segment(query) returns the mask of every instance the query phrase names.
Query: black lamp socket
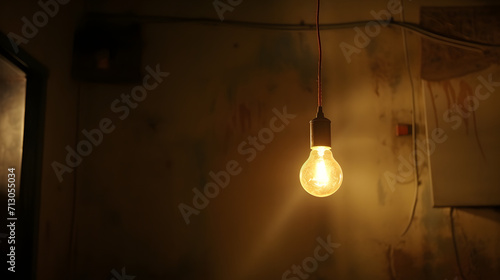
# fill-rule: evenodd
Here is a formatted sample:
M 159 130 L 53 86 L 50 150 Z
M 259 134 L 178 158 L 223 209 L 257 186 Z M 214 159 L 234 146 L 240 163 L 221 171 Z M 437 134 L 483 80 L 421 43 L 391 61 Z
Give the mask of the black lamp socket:
M 324 146 L 331 147 L 331 121 L 324 117 L 322 110 L 321 105 L 318 109 L 316 118 L 310 121 L 310 147 L 320 146 Z

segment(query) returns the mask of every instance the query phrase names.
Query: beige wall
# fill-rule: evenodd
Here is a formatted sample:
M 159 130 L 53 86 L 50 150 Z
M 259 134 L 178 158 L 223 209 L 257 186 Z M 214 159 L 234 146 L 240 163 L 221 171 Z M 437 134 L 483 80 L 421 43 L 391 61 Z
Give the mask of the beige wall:
M 298 173 L 309 152 L 308 121 L 315 115 L 316 44 L 314 31 L 273 31 L 220 25 L 143 23 L 143 66 L 159 67 L 170 74 L 124 119 L 109 106 L 124 93 L 130 93 L 136 84 L 110 85 L 78 82 L 69 78 L 73 30 L 83 11 L 115 12 L 217 18 L 211 1 L 109 1 L 70 1 L 24 48 L 50 69 L 47 110 L 38 274 L 40 279 L 113 279 L 113 272 L 122 269 L 139 279 L 280 279 L 285 271 L 314 255 L 318 237 L 340 244 L 308 279 L 453 279 L 459 275 L 450 230 L 449 208 L 433 208 L 427 165 L 421 168 L 416 213 L 409 231 L 401 237 L 409 218 L 416 184 L 411 178 L 391 189 L 383 176 L 386 171 L 397 172 L 399 154 L 408 157 L 412 147 L 411 138 L 398 138 L 393 135 L 395 122 L 411 122 L 411 89 L 405 64 L 401 31 L 397 28 L 386 29 L 348 63 L 338 47 L 341 42 L 352 43 L 355 33 L 352 28 L 322 32 L 324 45 L 324 112 L 332 121 L 333 153 L 344 170 L 345 182 L 337 193 L 326 199 L 313 198 L 300 187 Z M 500 214 L 493 209 L 463 209 L 454 213 L 459 256 L 468 279 L 496 279 L 500 276 L 499 255 Z M 225 14 L 226 19 L 286 23 L 314 22 L 315 1 L 244 1 L 232 11 Z M 97 128 L 102 118 L 109 118 L 115 127 L 72 174 L 64 174 L 64 181 L 59 183 L 50 165 L 54 161 L 64 162 L 66 144 L 73 147 L 86 137 L 80 131 Z M 230 178 L 230 182 L 187 226 L 178 209 L 180 203 L 192 204 L 193 188 L 201 189 L 211 181 L 210 172 L 220 172 L 232 160 L 239 162 L 241 173 Z M 355 3 L 323 0 L 322 23 L 371 19 L 370 11 L 386 9 L 387 1 L 355 1 Z M 275 109 L 282 111 L 284 106 L 296 116 L 248 163 L 248 155 L 237 152 L 240 144 L 269 126 Z M 21 16 L 34 14 L 38 5 L 0 2 L 0 29 L 5 33 L 21 30 Z M 418 36 L 408 33 L 408 41 L 417 102 L 417 123 L 424 126 L 423 106 L 419 78 L 420 47 Z M 419 5 L 466 5 L 477 1 L 412 2 L 405 2 L 407 21 L 417 22 Z M 75 239 L 71 243 L 71 222 L 75 188 Z M 419 138 L 425 139 L 422 128 Z

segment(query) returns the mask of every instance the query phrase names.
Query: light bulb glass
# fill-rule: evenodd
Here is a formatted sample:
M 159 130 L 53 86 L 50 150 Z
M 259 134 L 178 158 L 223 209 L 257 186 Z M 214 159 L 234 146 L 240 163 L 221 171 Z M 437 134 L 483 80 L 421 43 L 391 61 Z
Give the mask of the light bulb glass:
M 311 148 L 311 152 L 309 157 L 303 165 L 300 172 L 300 181 L 303 188 L 310 194 L 317 197 L 326 197 L 336 192 L 341 186 L 343 179 L 343 173 L 341 167 L 333 157 L 331 150 L 331 147 L 323 146 L 316 146 Z

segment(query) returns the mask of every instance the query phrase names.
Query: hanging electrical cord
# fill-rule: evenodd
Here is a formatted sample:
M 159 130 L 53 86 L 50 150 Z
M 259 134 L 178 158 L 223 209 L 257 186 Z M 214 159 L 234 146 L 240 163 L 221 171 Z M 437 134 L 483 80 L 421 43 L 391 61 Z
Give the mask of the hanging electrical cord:
M 319 18 L 320 14 L 320 0 L 317 0 L 316 24 L 317 37 L 318 45 L 318 97 L 318 107 L 322 108 L 322 73 L 321 75 L 322 67 L 322 48 L 320 32 Z
M 454 220 L 453 215 L 455 208 L 456 207 L 450 207 L 450 221 L 451 231 L 456 260 L 460 275 L 462 279 L 463 280 L 467 280 L 467 279 L 464 274 L 463 271 L 460 260 L 460 256 L 459 256 L 457 243 L 456 238 Z
M 404 52 L 406 66 L 409 78 L 411 88 L 412 114 L 412 146 L 414 157 L 413 155 L 414 173 L 415 191 L 412 205 L 409 218 L 407 225 L 401 235 L 404 236 L 408 231 L 412 223 L 415 213 L 418 199 L 419 181 L 418 183 L 419 178 L 418 163 L 417 154 L 416 152 L 418 148 L 417 145 L 416 122 L 416 117 L 415 94 L 415 89 L 413 81 L 413 78 L 409 56 L 406 34 L 406 30 L 402 29 L 403 48 Z M 405 22 L 403 1 L 400 1 L 403 11 L 401 14 L 401 19 L 404 24 L 404 20 Z
M 122 20 L 161 24 L 168 23 L 192 23 L 223 26 L 236 26 L 250 28 L 290 31 L 311 31 L 316 29 L 315 24 L 308 24 L 304 23 L 298 24 L 281 24 L 243 21 L 227 20 L 221 21 L 217 19 L 205 18 L 190 18 L 166 16 L 129 15 L 113 14 L 89 14 L 86 19 L 113 20 Z M 393 26 L 397 26 L 415 33 L 422 37 L 451 46 L 476 52 L 484 53 L 488 48 L 500 48 L 500 45 L 493 44 L 489 44 L 461 39 L 457 39 L 445 36 L 439 34 L 423 28 L 416 24 L 395 21 L 392 19 L 381 22 L 381 25 Z M 322 24 L 320 29 L 327 30 L 351 28 L 373 24 L 373 21 L 357 21 L 353 22 Z

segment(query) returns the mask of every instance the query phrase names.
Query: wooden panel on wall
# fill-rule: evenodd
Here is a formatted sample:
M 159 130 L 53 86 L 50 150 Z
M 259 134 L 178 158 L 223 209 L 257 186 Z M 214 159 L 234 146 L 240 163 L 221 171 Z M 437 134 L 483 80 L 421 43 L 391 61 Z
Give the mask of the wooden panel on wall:
M 461 77 L 438 82 L 424 81 L 422 87 L 424 91 L 426 112 L 428 148 L 432 182 L 434 206 L 483 206 L 500 205 L 500 129 L 500 110 L 500 67 L 492 67 L 487 70 Z
M 481 206 L 500 205 L 500 144 L 500 113 L 498 109 L 500 105 L 500 67 L 491 65 L 499 63 L 499 49 L 491 48 L 482 53 L 462 49 L 423 39 L 422 44 L 422 77 L 424 81 L 422 87 L 424 91 L 427 128 L 428 149 L 431 169 L 434 206 Z M 421 11 L 421 24 L 427 29 L 449 37 L 488 44 L 500 44 L 500 7 L 424 7 Z

